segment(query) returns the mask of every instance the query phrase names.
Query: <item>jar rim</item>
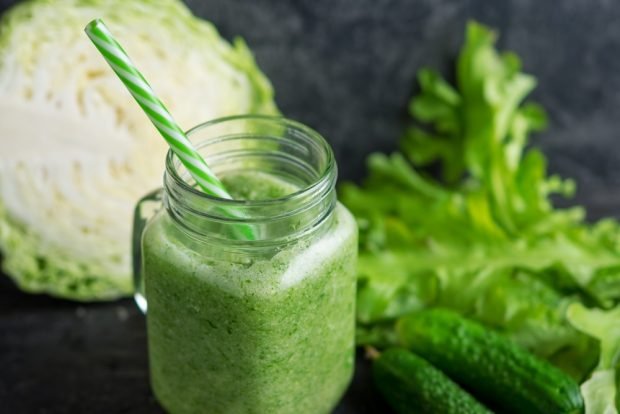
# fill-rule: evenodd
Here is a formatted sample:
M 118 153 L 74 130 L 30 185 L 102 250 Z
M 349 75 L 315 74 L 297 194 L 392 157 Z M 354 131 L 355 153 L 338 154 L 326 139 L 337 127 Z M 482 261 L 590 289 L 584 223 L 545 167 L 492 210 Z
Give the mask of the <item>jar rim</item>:
M 273 122 L 300 131 L 320 145 L 326 156 L 326 164 L 324 168 L 312 182 L 296 191 L 276 198 L 253 200 L 232 199 L 224 198 L 209 194 L 191 185 L 181 177 L 175 166 L 175 162 L 178 158 L 170 148 L 167 153 L 165 165 L 166 173 L 182 190 L 198 197 L 227 206 L 236 206 L 255 207 L 270 206 L 290 202 L 305 197 L 316 189 L 325 185 L 335 179 L 334 175 L 336 167 L 335 158 L 331 147 L 322 135 L 315 130 L 301 123 L 282 116 L 278 116 L 254 114 L 242 114 L 217 118 L 198 124 L 186 131 L 187 138 L 203 129 L 233 121 L 253 120 L 258 121 Z

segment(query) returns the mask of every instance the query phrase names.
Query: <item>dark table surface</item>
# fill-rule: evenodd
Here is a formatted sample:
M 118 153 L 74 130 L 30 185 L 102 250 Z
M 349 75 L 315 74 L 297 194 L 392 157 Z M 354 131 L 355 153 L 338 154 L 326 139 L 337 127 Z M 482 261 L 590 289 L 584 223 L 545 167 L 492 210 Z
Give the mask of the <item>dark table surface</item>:
M 95 414 L 134 413 L 163 413 L 150 391 L 147 358 L 145 319 L 130 298 L 109 303 L 83 304 L 56 299 L 43 295 L 28 295 L 17 290 L 7 277 L 0 275 L 0 413 L 15 414 L 29 413 L 40 414 L 85 413 Z M 391 413 L 373 388 L 368 363 L 359 351 L 355 377 L 349 389 L 334 414 L 358 413 Z

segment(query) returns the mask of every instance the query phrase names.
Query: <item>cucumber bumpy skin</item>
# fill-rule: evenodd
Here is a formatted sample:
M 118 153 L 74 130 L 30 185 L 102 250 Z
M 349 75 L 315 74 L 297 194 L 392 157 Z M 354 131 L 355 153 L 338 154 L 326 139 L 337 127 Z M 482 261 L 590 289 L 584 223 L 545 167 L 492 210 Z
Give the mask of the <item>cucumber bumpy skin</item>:
M 440 371 L 422 358 L 404 349 L 398 348 L 391 348 L 382 353 L 373 363 L 373 376 L 376 386 L 394 409 L 400 414 L 493 414 Z
M 583 401 L 578 384 L 566 374 L 546 361 L 538 358 L 499 334 L 490 330 L 451 311 L 443 309 L 431 309 L 412 314 L 400 319 L 397 324 L 397 332 L 400 340 L 405 346 L 424 358 L 474 395 L 491 407 L 500 409 L 502 413 L 529 414 L 575 414 L 583 412 Z

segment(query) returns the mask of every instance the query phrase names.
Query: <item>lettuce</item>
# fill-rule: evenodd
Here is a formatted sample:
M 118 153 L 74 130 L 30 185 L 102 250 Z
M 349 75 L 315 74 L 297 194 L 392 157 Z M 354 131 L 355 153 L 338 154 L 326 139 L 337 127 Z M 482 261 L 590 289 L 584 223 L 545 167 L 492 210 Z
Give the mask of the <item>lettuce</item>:
M 581 388 L 586 407 L 586 414 L 618 414 L 617 401 L 619 397 L 618 381 L 617 372 L 620 367 L 620 305 L 611 310 L 605 311 L 597 309 L 588 309 L 577 303 L 570 306 L 568 310 L 568 319 L 575 328 L 594 338 L 599 342 L 600 350 L 600 356 L 597 366 L 589 378 L 582 384 Z
M 473 21 L 467 27 L 466 39 L 457 61 L 455 87 L 434 70 L 422 69 L 418 74 L 420 93 L 411 100 L 409 111 L 415 121 L 402 138 L 400 151 L 391 155 L 373 154 L 368 159 L 369 174 L 361 186 L 346 182 L 340 189 L 340 198 L 357 218 L 360 229 L 360 254 L 358 300 L 358 340 L 360 344 L 387 345 L 392 339 L 392 321 L 399 316 L 422 308 L 436 306 L 449 307 L 496 329 L 536 354 L 548 359 L 580 380 L 587 376 L 599 357 L 596 340 L 568 322 L 565 312 L 574 303 L 584 303 L 603 309 L 613 307 L 620 299 L 620 227 L 616 221 L 608 219 L 592 224 L 585 223 L 583 207 L 554 208 L 552 197 L 570 197 L 576 188 L 574 182 L 547 173 L 546 157 L 528 143 L 529 134 L 544 129 L 547 121 L 543 107 L 524 100 L 537 84 L 535 78 L 522 72 L 519 58 L 511 53 L 499 53 L 494 49 L 495 33 Z
M 245 43 L 237 38 L 232 45 L 220 37 L 212 25 L 195 17 L 179 0 L 138 1 L 112 0 L 35 0 L 20 3 L 5 14 L 0 23 L 0 251 L 4 254 L 3 269 L 24 290 L 80 300 L 109 299 L 131 293 L 130 230 L 133 207 L 139 197 L 160 185 L 166 145 L 84 34 L 83 28 L 92 18 L 103 17 L 182 126 L 187 128 L 215 117 L 241 113 L 275 113 L 272 88 L 257 66 Z

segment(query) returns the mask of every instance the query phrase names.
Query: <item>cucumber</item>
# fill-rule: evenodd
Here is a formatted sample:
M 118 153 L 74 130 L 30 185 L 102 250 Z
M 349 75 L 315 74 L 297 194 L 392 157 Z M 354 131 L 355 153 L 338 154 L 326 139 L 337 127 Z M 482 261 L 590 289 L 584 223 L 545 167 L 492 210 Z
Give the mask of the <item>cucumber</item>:
M 492 414 L 483 406 L 440 371 L 423 359 L 404 349 L 396 348 L 391 348 L 382 353 L 373 363 L 373 377 L 377 387 L 388 402 L 400 414 Z
M 501 335 L 455 313 L 444 309 L 432 309 L 423 311 L 401 318 L 397 323 L 397 333 L 401 342 L 410 349 L 428 361 L 492 408 L 496 408 L 503 413 L 530 414 L 570 414 L 583 412 L 583 400 L 577 383 L 566 374 L 546 361 L 538 358 Z

